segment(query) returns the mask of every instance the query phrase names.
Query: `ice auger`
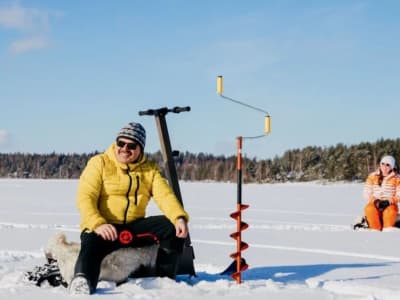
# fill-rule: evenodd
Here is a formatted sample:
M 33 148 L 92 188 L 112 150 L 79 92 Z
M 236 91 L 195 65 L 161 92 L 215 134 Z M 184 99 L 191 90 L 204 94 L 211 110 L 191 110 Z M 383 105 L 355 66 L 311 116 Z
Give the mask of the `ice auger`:
M 242 138 L 240 135 L 237 139 L 237 203 L 237 210 L 229 215 L 236 220 L 236 231 L 230 235 L 236 242 L 236 251 L 230 255 L 236 262 L 236 271 L 230 275 L 237 283 L 241 283 L 241 272 L 242 272 L 248 269 L 248 265 L 242 257 L 241 253 L 249 247 L 248 244 L 242 241 L 242 232 L 248 228 L 248 224 L 242 221 L 242 211 L 250 206 L 246 204 L 242 204 L 242 142 Z
M 246 230 L 249 226 L 248 224 L 242 221 L 242 212 L 250 206 L 246 204 L 242 204 L 242 143 L 243 139 L 255 139 L 263 137 L 270 132 L 270 115 L 264 110 L 235 99 L 223 95 L 223 76 L 217 76 L 217 92 L 220 97 L 226 100 L 265 114 L 265 124 L 264 133 L 260 135 L 248 137 L 237 136 L 237 200 L 236 211 L 229 215 L 230 217 L 236 220 L 236 231 L 230 235 L 236 242 L 236 251 L 230 255 L 234 260 L 228 268 L 220 274 L 230 274 L 233 279 L 239 284 L 241 283 L 241 273 L 249 268 L 244 258 L 242 258 L 242 251 L 246 250 L 249 246 L 248 244 L 242 241 L 242 231 Z

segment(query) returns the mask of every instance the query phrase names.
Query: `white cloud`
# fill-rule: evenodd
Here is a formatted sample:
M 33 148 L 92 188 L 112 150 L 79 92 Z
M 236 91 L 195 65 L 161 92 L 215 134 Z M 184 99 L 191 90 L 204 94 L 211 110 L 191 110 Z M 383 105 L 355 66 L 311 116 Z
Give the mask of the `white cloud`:
M 13 29 L 20 31 L 29 32 L 42 32 L 48 30 L 48 26 L 49 12 L 41 11 L 37 9 L 30 8 L 26 8 L 22 7 L 17 4 L 13 4 L 7 7 L 0 7 L 0 25 L 4 27 L 4 28 Z
M 7 131 L 2 129 L 0 129 L 0 145 L 5 145 L 7 144 L 9 139 L 9 135 Z
M 47 38 L 38 36 L 32 36 L 34 37 L 30 37 L 14 41 L 11 45 L 10 47 L 10 51 L 15 54 L 17 54 L 30 51 L 31 50 L 42 49 L 47 47 L 48 46 L 48 42 Z
M 10 52 L 16 54 L 34 50 L 46 48 L 49 44 L 48 34 L 50 30 L 49 23 L 50 16 L 59 16 L 59 13 L 40 10 L 39 9 L 22 7 L 18 3 L 14 2 L 7 5 L 0 6 L 0 27 L 9 30 L 13 30 L 25 36 L 13 41 L 9 47 Z

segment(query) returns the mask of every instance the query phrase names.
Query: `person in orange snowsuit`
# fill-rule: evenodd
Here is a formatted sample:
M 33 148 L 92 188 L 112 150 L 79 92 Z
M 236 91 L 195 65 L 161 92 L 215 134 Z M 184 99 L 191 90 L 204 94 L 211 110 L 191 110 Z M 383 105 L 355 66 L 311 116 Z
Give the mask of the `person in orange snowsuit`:
M 377 230 L 381 230 L 387 228 L 394 227 L 396 222 L 398 211 L 398 202 L 400 199 L 400 177 L 397 173 L 396 168 L 396 162 L 393 156 L 388 155 L 381 158 L 379 167 L 376 171 L 369 174 L 364 187 L 364 196 L 367 201 L 365 208 L 365 215 L 370 229 Z

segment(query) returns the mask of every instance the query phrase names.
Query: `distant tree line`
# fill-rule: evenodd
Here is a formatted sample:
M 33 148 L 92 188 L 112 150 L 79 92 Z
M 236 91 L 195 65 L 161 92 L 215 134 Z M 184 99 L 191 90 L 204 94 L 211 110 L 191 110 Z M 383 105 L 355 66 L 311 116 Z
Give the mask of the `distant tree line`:
M 366 176 L 376 168 L 380 158 L 387 154 L 393 155 L 398 162 L 400 158 L 400 139 L 381 139 L 373 143 L 365 142 L 357 145 L 347 146 L 343 144 L 327 147 L 309 146 L 302 149 L 287 150 L 282 156 L 271 159 L 260 160 L 243 157 L 243 180 L 247 183 L 261 183 L 295 181 L 312 181 L 316 180 L 337 181 L 350 181 L 365 180 Z M 79 177 L 89 158 L 98 153 L 98 152 L 83 154 L 60 154 L 54 153 L 48 154 L 0 153 L 0 177 L 31 178 L 79 178 Z M 236 182 L 236 156 L 215 156 L 211 154 L 183 152 L 176 155 L 175 161 L 179 178 L 186 181 L 203 181 L 207 180 L 223 182 Z M 158 162 L 163 172 L 162 154 L 157 152 L 152 154 L 148 153 L 149 158 Z

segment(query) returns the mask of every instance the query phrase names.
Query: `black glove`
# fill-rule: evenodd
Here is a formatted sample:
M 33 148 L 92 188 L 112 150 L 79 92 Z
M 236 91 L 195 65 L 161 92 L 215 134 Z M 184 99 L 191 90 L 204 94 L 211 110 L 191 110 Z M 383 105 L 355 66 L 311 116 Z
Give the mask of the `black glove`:
M 376 207 L 379 211 L 382 211 L 386 209 L 390 204 L 391 203 L 387 200 L 380 200 L 378 199 L 374 201 L 374 203 Z

